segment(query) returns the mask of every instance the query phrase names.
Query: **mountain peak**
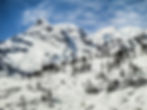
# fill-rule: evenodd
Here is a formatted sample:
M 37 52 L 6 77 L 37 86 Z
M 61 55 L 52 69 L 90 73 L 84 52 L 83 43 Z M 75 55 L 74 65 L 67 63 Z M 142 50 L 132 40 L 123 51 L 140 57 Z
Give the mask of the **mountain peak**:
M 45 19 L 40 18 L 40 20 L 39 18 L 36 22 L 36 26 L 37 25 L 49 24 L 47 20 Z
M 75 57 L 80 57 L 82 56 L 84 52 L 82 52 L 86 49 L 85 44 L 85 43 L 82 38 L 84 36 L 84 32 L 74 25 L 67 25 L 69 24 L 63 25 L 51 25 L 44 19 L 38 19 L 35 25 L 34 25 L 25 32 L 25 34 L 21 34 L 20 36 L 16 36 L 13 38 L 7 41 L 7 46 L 8 44 L 10 45 L 8 49 L 6 47 L 6 43 L 0 47 L 5 47 L 1 50 L 4 54 L 3 59 L 4 64 L 2 65 L 10 65 L 12 69 L 10 69 L 10 73 L 13 68 L 13 71 L 25 73 L 30 73 L 34 71 L 39 70 L 41 69 L 43 65 L 49 64 L 53 62 L 54 63 L 60 63 L 65 60 L 66 62 L 71 60 Z
M 27 30 L 27 33 L 32 33 L 30 34 L 35 33 L 39 33 L 37 32 L 41 33 L 44 33 L 44 31 L 51 32 L 53 29 L 52 25 L 45 19 L 41 19 L 41 18 L 37 20 L 36 23 Z

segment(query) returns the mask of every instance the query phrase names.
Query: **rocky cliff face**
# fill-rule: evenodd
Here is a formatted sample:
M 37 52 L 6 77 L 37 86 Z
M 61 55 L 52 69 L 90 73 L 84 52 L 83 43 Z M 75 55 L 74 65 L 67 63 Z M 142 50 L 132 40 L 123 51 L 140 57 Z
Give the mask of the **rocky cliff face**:
M 59 25 L 51 26 L 45 21 L 39 20 L 36 24 L 23 34 L 11 38 L 0 44 L 0 69 L 1 73 L 0 82 L 0 109 L 5 110 L 60 110 L 114 110 L 147 110 L 147 105 L 146 94 L 147 88 L 147 35 L 146 30 L 135 28 L 126 28 L 118 30 L 114 28 L 109 28 L 102 30 L 97 33 L 92 35 L 88 35 L 81 29 L 73 25 Z

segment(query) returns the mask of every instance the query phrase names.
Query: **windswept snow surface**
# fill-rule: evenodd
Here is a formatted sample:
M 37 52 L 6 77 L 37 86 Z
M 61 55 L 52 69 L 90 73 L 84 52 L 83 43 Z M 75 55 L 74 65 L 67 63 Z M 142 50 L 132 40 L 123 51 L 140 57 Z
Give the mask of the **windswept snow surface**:
M 103 29 L 92 35 L 88 35 L 81 29 L 71 24 L 62 25 L 62 24 L 53 26 L 49 24 L 44 20 L 39 20 L 38 22 L 24 33 L 9 39 L 1 44 L 0 45 L 0 74 L 0 110 L 147 110 L 147 62 L 146 64 L 147 56 L 147 35 L 146 30 L 130 27 L 120 29 L 116 29 L 112 27 Z

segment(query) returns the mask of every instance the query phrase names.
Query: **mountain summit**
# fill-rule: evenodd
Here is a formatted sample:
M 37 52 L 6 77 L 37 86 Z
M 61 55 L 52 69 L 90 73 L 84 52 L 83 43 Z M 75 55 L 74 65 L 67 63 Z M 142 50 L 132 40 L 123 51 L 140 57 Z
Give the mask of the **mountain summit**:
M 86 38 L 86 34 L 83 30 L 79 28 L 74 25 L 57 25 L 53 26 L 47 23 L 49 22 L 46 21 L 41 19 L 36 22 L 36 24 L 29 29 L 24 33 L 17 36 L 11 38 L 1 44 L 0 49 L 2 60 L 2 67 L 0 68 L 6 68 L 12 72 L 18 71 L 29 73 L 41 69 L 43 65 L 46 65 L 52 63 L 60 63 L 64 61 L 64 60 L 68 61 L 73 59 L 75 57 L 81 57 L 86 54 L 82 54 L 87 50 L 86 46 L 86 42 L 83 40 Z

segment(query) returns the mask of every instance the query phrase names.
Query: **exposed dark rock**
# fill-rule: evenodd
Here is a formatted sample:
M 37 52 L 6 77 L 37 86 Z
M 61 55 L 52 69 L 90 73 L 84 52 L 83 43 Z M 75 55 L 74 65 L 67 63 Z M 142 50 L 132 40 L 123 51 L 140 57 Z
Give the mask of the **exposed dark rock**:
M 88 82 L 85 88 L 85 92 L 88 94 L 98 94 L 101 90 L 90 82 Z
M 110 92 L 112 92 L 116 90 L 116 88 L 117 90 L 120 84 L 121 83 L 117 80 L 113 80 L 115 81 L 111 81 L 108 85 L 107 91 Z
M 53 27 L 49 26 L 47 28 L 46 26 L 46 30 L 49 32 L 53 31 Z

